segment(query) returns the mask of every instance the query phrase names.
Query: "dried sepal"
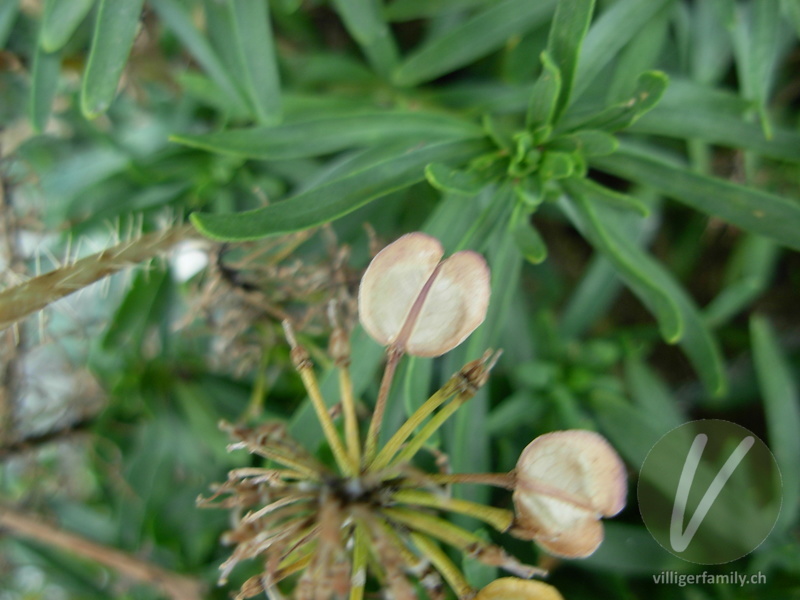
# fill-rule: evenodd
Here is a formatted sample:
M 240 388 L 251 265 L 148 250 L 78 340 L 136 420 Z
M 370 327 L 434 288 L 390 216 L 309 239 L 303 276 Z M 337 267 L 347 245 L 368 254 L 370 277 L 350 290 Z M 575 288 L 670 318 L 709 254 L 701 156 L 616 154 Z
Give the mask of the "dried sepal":
M 536 438 L 522 452 L 515 469 L 516 483 L 513 498 L 517 516 L 512 533 L 521 538 L 534 540 L 551 554 L 571 558 L 586 557 L 595 551 L 603 540 L 603 528 L 598 519 L 615 515 L 624 508 L 626 497 L 626 479 L 624 465 L 615 451 L 602 436 L 591 431 L 568 430 L 549 433 Z
M 479 591 L 474 600 L 563 600 L 562 596 L 555 587 L 540 581 L 521 579 L 513 577 L 505 577 L 493 581 Z
M 412 355 L 430 357 L 441 355 L 458 345 L 483 322 L 488 306 L 490 291 L 488 266 L 482 256 L 472 251 L 460 251 L 442 261 L 444 250 L 437 239 L 422 233 L 412 233 L 403 236 L 377 254 L 363 276 L 359 292 L 359 314 L 361 322 L 368 333 L 381 344 Z

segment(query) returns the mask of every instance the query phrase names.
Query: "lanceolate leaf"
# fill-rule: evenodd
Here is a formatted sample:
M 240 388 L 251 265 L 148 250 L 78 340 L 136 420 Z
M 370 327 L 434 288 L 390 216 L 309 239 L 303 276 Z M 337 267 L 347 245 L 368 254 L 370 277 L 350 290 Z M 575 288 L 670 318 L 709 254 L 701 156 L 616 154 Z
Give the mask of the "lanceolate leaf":
M 44 51 L 41 45 L 37 45 L 34 58 L 31 88 L 31 121 L 35 131 L 41 132 L 45 129 L 51 110 L 52 103 L 56 93 L 59 79 L 59 71 L 61 62 L 59 53 L 49 53 Z
M 0 48 L 5 46 L 6 39 L 16 18 L 19 7 L 19 0 L 6 0 L 0 4 Z
M 774 330 L 765 318 L 757 316 L 751 319 L 750 325 L 755 365 L 760 387 L 764 401 L 770 445 L 782 474 L 784 494 L 784 501 L 775 533 L 779 533 L 797 521 L 797 512 L 800 507 L 800 438 L 797 433 L 800 429 L 800 397 L 796 381 L 792 378 L 790 369 L 785 356 L 780 347 Z
M 675 343 L 681 339 L 685 326 L 677 302 L 653 275 L 657 263 L 625 235 L 620 236 L 609 230 L 598 215 L 601 208 L 590 202 L 581 188 L 570 182 L 565 186 L 572 199 L 566 206 L 569 217 L 578 228 L 598 250 L 607 256 L 617 267 L 621 276 L 629 286 L 657 317 L 663 337 L 670 343 Z
M 485 0 L 394 0 L 385 7 L 384 12 L 384 16 L 391 21 L 405 21 L 418 19 L 437 15 L 443 13 L 470 8 L 485 3 Z
M 552 59 L 561 76 L 561 88 L 559 98 L 555 109 L 554 120 L 557 121 L 569 102 L 582 42 L 590 23 L 594 7 L 594 0 L 560 0 L 557 5 L 548 40 L 547 49 L 548 54 Z
M 43 11 L 39 43 L 44 51 L 50 53 L 60 50 L 64 46 L 88 13 L 94 3 L 94 0 L 73 0 L 66 2 L 62 0 L 46 0 Z
M 722 219 L 743 229 L 769 237 L 779 243 L 795 249 L 800 249 L 800 202 L 696 173 L 647 154 L 645 150 L 622 145 L 618 152 L 611 156 L 591 158 L 592 165 L 615 175 L 654 188 L 665 195 L 680 201 L 697 210 Z
M 647 216 L 649 213 L 649 208 L 645 204 L 635 197 L 612 190 L 589 179 L 574 177 L 569 180 L 569 188 L 592 200 L 606 203 L 617 208 L 621 208 L 627 210 L 632 210 L 642 216 Z
M 269 235 L 296 231 L 328 222 L 344 215 L 375 199 L 423 180 L 425 166 L 431 162 L 451 162 L 455 164 L 463 164 L 486 150 L 485 144 L 477 141 L 453 141 L 433 144 L 405 152 L 346 176 L 313 188 L 290 199 L 262 208 L 235 214 L 219 215 L 196 213 L 192 215 L 192 222 L 202 233 L 215 239 L 228 240 L 247 240 L 258 239 Z
M 159 17 L 181 41 L 222 92 L 226 94 L 228 100 L 244 109 L 246 103 L 232 81 L 222 61 L 217 55 L 206 37 L 195 27 L 190 15 L 177 0 L 154 0 L 152 4 Z
M 593 204 L 576 192 L 571 199 L 563 199 L 562 205 L 571 220 L 596 248 L 612 261 L 630 288 L 657 317 L 663 337 L 670 343 L 680 343 L 710 393 L 719 395 L 724 392 L 726 384 L 721 354 L 717 344 L 693 302 L 686 294 L 684 290 L 660 264 L 630 240 L 617 213 L 612 209 Z
M 771 139 L 766 138 L 760 125 L 745 121 L 744 117 L 748 103 L 735 95 L 683 82 L 671 82 L 661 102 L 630 127 L 630 131 L 687 139 L 696 139 L 711 143 L 755 152 L 768 157 L 800 162 L 800 135 L 788 129 L 773 128 Z
M 256 159 L 273 160 L 317 156 L 355 147 L 374 145 L 383 145 L 401 140 L 416 140 L 423 141 L 481 137 L 483 133 L 480 127 L 467 121 L 439 114 L 408 112 L 385 112 L 381 113 L 364 113 L 323 118 L 271 127 L 259 127 L 226 131 L 201 135 L 183 135 L 171 136 L 173 141 L 202 149 Z
M 93 118 L 105 112 L 109 107 L 115 96 L 119 80 L 134 40 L 139 23 L 139 18 L 144 0 L 130 0 L 123 2 L 116 0 L 100 0 L 91 48 L 86 69 L 84 74 L 81 95 L 81 109 L 86 118 Z
M 527 114 L 526 123 L 529 127 L 537 127 L 546 126 L 552 123 L 562 86 L 561 75 L 558 67 L 546 51 L 541 53 L 542 70 L 531 92 L 531 98 Z
M 425 175 L 428 182 L 434 187 L 441 191 L 459 195 L 470 196 L 475 196 L 485 187 L 487 183 L 481 176 L 476 173 L 452 168 L 440 163 L 432 163 L 426 166 Z
M 233 38 L 227 42 L 233 44 L 240 70 L 241 82 L 254 110 L 257 121 L 262 124 L 274 124 L 281 119 L 281 93 L 275 54 L 274 42 L 266 2 L 262 0 L 250 0 L 246 2 L 227 0 L 226 4 L 231 17 Z
M 579 127 L 583 129 L 598 129 L 612 132 L 625 129 L 653 108 L 658 103 L 667 87 L 668 79 L 664 73 L 658 71 L 644 72 L 638 79 L 636 88 L 630 98 L 626 101 L 610 107 L 602 111 L 598 114 L 586 120 L 579 121 Z M 575 128 L 574 124 L 564 124 L 564 128 L 571 129 Z
M 603 13 L 593 25 L 586 36 L 578 65 L 573 96 L 578 97 L 615 57 L 620 50 L 661 10 L 674 1 L 672 0 L 620 0 Z
M 333 4 L 351 35 L 358 43 L 374 68 L 384 76 L 388 77 L 398 61 L 398 52 L 389 28 L 381 17 L 378 8 L 379 3 L 374 0 L 334 0 Z
M 510 37 L 520 34 L 544 23 L 551 14 L 555 0 L 502 0 L 473 16 L 446 33 L 426 43 L 409 56 L 399 67 L 394 76 L 395 83 L 399 85 L 414 85 L 430 80 L 461 67 L 489 53 L 505 44 Z

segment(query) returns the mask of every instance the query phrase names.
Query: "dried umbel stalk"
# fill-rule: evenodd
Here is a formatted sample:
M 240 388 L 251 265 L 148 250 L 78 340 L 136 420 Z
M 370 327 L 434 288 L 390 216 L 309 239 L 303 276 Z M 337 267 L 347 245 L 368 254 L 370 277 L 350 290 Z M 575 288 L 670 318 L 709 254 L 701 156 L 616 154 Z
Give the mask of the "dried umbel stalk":
M 341 430 L 337 426 L 321 393 L 308 352 L 298 343 L 288 322 L 284 324 L 294 364 L 301 377 L 332 454 L 332 465 L 313 455 L 292 439 L 280 423 L 251 428 L 223 425 L 235 441 L 229 449 L 245 449 L 268 460 L 270 466 L 234 469 L 210 498 L 198 500 L 202 506 L 219 506 L 235 510 L 235 524 L 224 540 L 236 546 L 230 558 L 221 566 L 223 583 L 239 562 L 257 558 L 264 568 L 244 584 L 237 598 L 248 598 L 264 593 L 273 600 L 288 595 L 296 600 L 363 599 L 368 586 L 376 586 L 394 600 L 415 600 L 420 590 L 431 600 L 446 597 L 446 583 L 460 600 L 560 600 L 558 593 L 546 583 L 527 581 L 546 572 L 520 562 L 500 547 L 442 517 L 444 511 L 479 519 L 501 533 L 523 527 L 515 512 L 450 497 L 448 488 L 455 483 L 480 483 L 514 490 L 525 473 L 452 474 L 423 472 L 412 461 L 435 432 L 484 385 L 500 353 L 490 352 L 467 364 L 417 409 L 380 449 L 374 437 L 377 406 L 364 442 L 350 379 L 348 337 L 332 313 L 335 325 L 330 348 L 339 377 Z M 442 253 L 437 241 L 421 234 L 406 236 L 379 254 L 365 275 L 359 300 L 362 320 L 371 321 L 389 355 L 377 402 L 387 397 L 392 370 L 402 353 L 414 347 L 410 339 L 449 349 L 458 343 L 484 319 L 488 294 L 488 272 L 482 259 L 471 253 L 440 261 Z M 500 567 L 516 577 L 501 579 L 478 592 L 442 548 L 442 543 L 490 566 Z M 445 298 L 445 311 L 457 311 L 459 318 L 454 326 L 440 327 L 437 334 L 420 334 L 414 313 L 437 316 L 437 299 Z M 407 281 L 416 282 L 408 293 L 385 296 L 385 290 L 400 290 Z M 403 313 L 398 316 L 377 306 L 378 298 Z M 380 314 L 393 324 L 388 328 L 373 321 Z M 442 274 L 447 285 L 434 283 Z M 429 259 L 421 260 L 418 252 L 428 253 Z
M 172 247 L 175 243 L 197 234 L 191 225 L 182 225 L 159 232 L 147 234 L 62 266 L 50 272 L 33 278 L 23 283 L 0 292 L 0 331 L 43 308 L 106 277 L 124 269 L 154 258 Z

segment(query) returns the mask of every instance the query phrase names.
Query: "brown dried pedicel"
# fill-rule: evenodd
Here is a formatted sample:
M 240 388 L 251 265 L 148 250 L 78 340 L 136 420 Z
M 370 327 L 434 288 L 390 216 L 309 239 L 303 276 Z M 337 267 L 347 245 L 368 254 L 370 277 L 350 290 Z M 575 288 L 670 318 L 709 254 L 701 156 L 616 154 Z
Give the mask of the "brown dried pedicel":
M 489 269 L 483 257 L 473 251 L 460 251 L 442 261 L 444 251 L 438 240 L 423 233 L 411 233 L 403 236 L 376 255 L 363 276 L 359 293 L 359 314 L 361 322 L 369 334 L 381 344 L 412 355 L 430 357 L 442 355 L 459 344 L 483 322 L 487 311 L 490 292 Z
M 516 467 L 516 485 L 513 497 L 517 517 L 512 533 L 521 538 L 534 540 L 551 554 L 571 558 L 586 557 L 595 551 L 603 540 L 603 530 L 599 518 L 614 516 L 624 507 L 626 498 L 626 479 L 624 465 L 616 452 L 602 436 L 591 431 L 568 430 L 553 432 L 537 437 L 523 450 Z

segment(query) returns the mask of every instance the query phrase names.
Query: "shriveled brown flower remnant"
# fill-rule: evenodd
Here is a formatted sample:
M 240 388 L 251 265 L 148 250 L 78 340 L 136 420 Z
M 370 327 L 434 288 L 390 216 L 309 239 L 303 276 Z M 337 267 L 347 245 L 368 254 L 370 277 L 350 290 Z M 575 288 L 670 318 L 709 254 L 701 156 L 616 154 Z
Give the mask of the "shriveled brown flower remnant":
M 297 342 L 291 324 L 284 324 L 294 364 L 302 380 L 332 455 L 313 455 L 292 439 L 281 424 L 267 424 L 253 428 L 223 424 L 235 441 L 229 449 L 243 449 L 267 459 L 268 466 L 234 469 L 210 498 L 199 500 L 201 505 L 233 509 L 236 521 L 224 540 L 236 548 L 221 568 L 221 583 L 242 560 L 258 560 L 262 571 L 244 584 L 236 598 L 242 599 L 264 594 L 270 599 L 321 600 L 340 599 L 361 600 L 367 592 L 382 590 L 385 597 L 401 600 L 446 598 L 448 586 L 460 600 L 560 600 L 553 586 L 528 579 L 546 574 L 542 569 L 521 563 L 498 546 L 444 518 L 442 513 L 456 513 L 479 519 L 500 532 L 525 530 L 525 521 L 514 512 L 452 497 L 448 491 L 454 483 L 480 483 L 512 489 L 528 480 L 522 470 L 498 474 L 453 474 L 421 471 L 413 461 L 435 432 L 484 385 L 500 353 L 491 351 L 465 365 L 413 413 L 381 447 L 378 443 L 382 416 L 396 365 L 405 353 L 434 357 L 460 344 L 484 319 L 489 297 L 489 270 L 481 256 L 471 252 L 457 253 L 446 259 L 438 241 L 423 234 L 408 234 L 378 254 L 364 276 L 359 297 L 360 319 L 369 333 L 387 347 L 387 363 L 369 426 L 360 422 L 349 374 L 348 336 L 332 313 L 334 325 L 330 349 L 339 377 L 339 410 L 334 412 L 344 421 L 339 428 L 322 394 L 308 352 Z M 442 546 L 446 545 L 486 564 L 504 569 L 516 577 L 501 579 L 479 591 L 473 588 Z

